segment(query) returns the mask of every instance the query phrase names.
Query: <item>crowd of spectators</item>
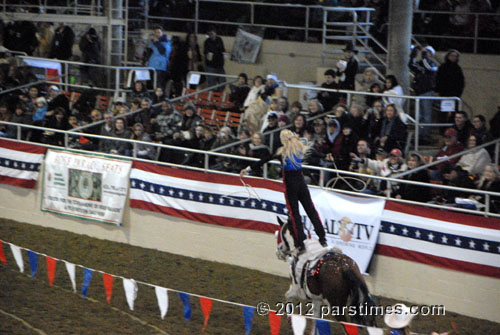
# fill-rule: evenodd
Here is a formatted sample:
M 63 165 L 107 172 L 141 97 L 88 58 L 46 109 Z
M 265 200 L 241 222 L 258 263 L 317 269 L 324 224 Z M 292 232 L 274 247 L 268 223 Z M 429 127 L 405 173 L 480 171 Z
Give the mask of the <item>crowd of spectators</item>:
M 403 172 L 406 180 L 500 191 L 497 168 L 491 164 L 494 152 L 493 146 L 479 149 L 473 148 L 500 135 L 488 131 L 486 118 L 476 114 L 470 123 L 467 113 L 460 111 L 449 115 L 454 125 L 442 132 L 443 146 L 434 157 L 424 157 L 417 152 L 405 155 L 408 129 L 406 125 L 408 108 L 403 98 L 355 95 L 348 106 L 345 94 L 331 91 L 317 91 L 308 97 L 305 105 L 298 101 L 289 101 L 277 75 L 273 73 L 252 78 L 250 86 L 247 74 L 241 72 L 236 83 L 219 87 L 219 91 L 226 92 L 231 103 L 230 111 L 242 115 L 241 125 L 237 128 L 207 124 L 199 114 L 201 107 L 187 100 L 173 104 L 168 98 L 181 95 L 184 88 L 192 86 L 183 80 L 188 70 L 203 70 L 224 75 L 223 44 L 214 27 L 200 49 L 195 34 L 188 33 L 183 41 L 177 37 L 169 39 L 159 26 L 155 26 L 146 53 L 142 55 L 144 63 L 156 68 L 160 75 L 157 88 L 137 79 L 125 98 L 116 99 L 108 111 L 95 109 L 95 96 L 85 91 L 78 101 L 70 101 L 59 86 L 33 86 L 5 94 L 0 104 L 0 120 L 45 127 L 52 130 L 22 129 L 21 139 L 61 146 L 65 145 L 65 136 L 57 131 L 84 127 L 81 136 L 68 136 L 69 147 L 199 167 L 205 167 L 205 155 L 198 153 L 188 153 L 174 148 L 209 150 L 260 159 L 273 155 L 280 146 L 279 130 L 287 126 L 306 141 L 310 147 L 305 158 L 305 164 L 394 178 Z M 461 96 L 465 85 L 463 74 L 458 64 L 459 54 L 455 49 L 447 53 L 443 64 L 439 66 L 433 60 L 435 53 L 431 46 L 412 50 L 409 66 L 415 74 L 414 89 L 416 95 Z M 387 75 L 383 81 L 376 69 L 368 67 L 360 71 L 354 45 L 348 43 L 344 49 L 344 57 L 324 73 L 325 79 L 320 88 L 403 95 L 396 75 Z M 367 177 L 349 183 L 341 180 L 337 187 L 410 200 L 456 204 L 455 198 L 467 195 L 459 192 L 433 192 L 427 187 L 381 181 Z M 70 27 L 60 23 L 52 35 L 52 43 L 45 23 L 37 34 L 39 44 L 30 52 L 60 59 L 70 59 L 72 54 L 68 44 L 74 43 L 75 36 Z M 36 80 L 27 67 L 18 66 L 12 61 L 1 66 L 0 85 L 5 89 L 28 83 Z M 100 63 L 100 40 L 95 29 L 89 28 L 80 40 L 79 45 L 87 63 Z M 237 173 L 249 163 L 241 159 L 212 156 L 208 162 L 211 169 Z M 432 122 L 447 113 L 435 113 L 436 105 L 421 105 L 422 122 Z M 0 136 L 16 138 L 18 134 L 16 126 L 0 125 Z M 82 68 L 82 78 L 96 82 L 100 76 L 89 68 Z M 305 175 L 309 183 L 319 183 L 320 174 L 310 171 Z M 446 158 L 444 162 L 429 169 L 418 169 L 427 162 Z M 268 171 L 269 177 L 278 178 L 280 174 L 278 165 L 271 165 Z M 164 84 L 168 78 L 174 80 L 173 91 L 168 97 Z M 472 149 L 469 153 L 447 160 L 449 156 L 467 149 Z M 207 75 L 207 85 L 224 84 Z M 147 142 L 166 144 L 173 147 L 159 149 Z M 112 137 L 140 141 L 136 143 L 117 141 Z M 326 179 L 337 178 L 338 174 L 326 173 Z M 254 176 L 263 176 L 263 170 L 254 170 Z M 496 198 L 490 205 L 497 211 Z M 102 135 L 108 138 L 96 138 L 88 135 Z

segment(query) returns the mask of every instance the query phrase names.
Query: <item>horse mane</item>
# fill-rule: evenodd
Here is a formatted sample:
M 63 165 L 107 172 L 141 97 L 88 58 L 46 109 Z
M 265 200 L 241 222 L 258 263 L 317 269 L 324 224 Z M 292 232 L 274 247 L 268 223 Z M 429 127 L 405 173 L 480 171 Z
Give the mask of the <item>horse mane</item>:
M 286 223 L 285 221 L 281 227 L 280 226 L 279 234 L 279 238 L 278 243 L 280 243 L 280 241 L 284 243 L 288 250 L 292 250 L 290 248 L 290 246 L 284 234 L 285 231 L 289 228 L 288 225 L 288 220 Z

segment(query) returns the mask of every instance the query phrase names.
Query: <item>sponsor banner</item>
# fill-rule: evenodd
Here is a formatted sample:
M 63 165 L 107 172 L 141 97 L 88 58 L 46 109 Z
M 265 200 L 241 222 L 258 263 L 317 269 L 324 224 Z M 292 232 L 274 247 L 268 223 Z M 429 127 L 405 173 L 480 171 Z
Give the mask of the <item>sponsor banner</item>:
M 134 162 L 131 178 L 130 206 L 203 222 L 227 226 L 273 232 L 279 229 L 276 216 L 286 217 L 288 213 L 285 202 L 283 183 L 249 178 L 244 179 L 245 183 L 249 183 L 251 187 L 246 187 L 238 177 L 188 171 L 158 166 L 148 163 Z M 368 265 L 375 246 L 379 229 L 381 213 L 384 207 L 384 200 L 359 198 L 345 196 L 321 189 L 310 189 L 313 200 L 326 229 L 329 245 L 341 248 L 345 253 L 354 258 L 364 273 Z M 301 206 L 301 210 L 306 227 L 312 227 Z
M 0 140 L 0 183 L 29 188 L 34 188 L 39 176 L 39 171 L 47 148 L 39 146 L 1 139 Z
M 355 259 L 361 269 L 365 271 L 378 236 L 375 252 L 379 254 L 460 271 L 500 278 L 500 220 L 404 204 L 381 200 L 347 196 L 316 188 L 310 188 L 313 201 L 326 230 L 329 244 L 339 246 L 347 254 Z M 245 178 L 252 188 L 246 188 L 238 177 L 181 170 L 157 166 L 149 163 L 134 162 L 131 177 L 130 206 L 197 221 L 227 226 L 271 232 L 278 230 L 276 216 L 287 217 L 283 183 L 268 180 Z M 305 226 L 314 233 L 312 226 L 301 208 Z
M 131 162 L 124 160 L 59 151 L 49 150 L 46 155 L 43 181 L 42 210 L 52 212 L 70 215 L 92 220 L 120 225 L 122 221 L 124 207 L 128 191 L 128 185 Z
M 314 188 L 310 188 L 311 197 L 325 229 L 328 243 L 329 246 L 334 246 L 339 248 L 347 255 L 355 260 L 359 267 L 362 273 L 366 274 L 367 269 L 376 245 L 381 222 L 381 218 L 385 204 L 385 199 L 375 199 L 349 196 L 322 189 Z M 314 234 L 314 228 L 301 205 L 301 214 L 306 227 Z

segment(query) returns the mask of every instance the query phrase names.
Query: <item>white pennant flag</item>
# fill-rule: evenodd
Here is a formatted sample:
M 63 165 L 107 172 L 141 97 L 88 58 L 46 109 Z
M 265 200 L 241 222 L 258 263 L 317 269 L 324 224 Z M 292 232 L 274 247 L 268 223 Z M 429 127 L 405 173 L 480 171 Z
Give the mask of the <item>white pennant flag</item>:
M 137 296 L 138 287 L 137 284 L 134 279 L 129 279 L 123 278 L 123 285 L 126 296 L 127 302 L 129 306 L 130 310 L 134 311 L 134 302 Z
M 379 328 L 371 327 L 367 327 L 367 331 L 369 335 L 383 335 L 383 329 Z
M 304 317 L 305 316 L 292 314 L 291 316 L 291 320 L 293 332 L 294 335 L 303 335 L 306 327 L 306 318 Z
M 156 286 L 155 287 L 155 291 L 159 307 L 161 314 L 161 318 L 164 319 L 164 318 L 167 313 L 168 307 L 168 302 L 169 304 L 168 298 L 167 289 L 162 287 Z
M 68 273 L 72 284 L 73 290 L 76 294 L 76 290 L 75 271 L 75 264 L 65 261 L 64 261 L 66 269 Z
M 19 268 L 21 273 L 25 272 L 24 271 L 24 264 L 22 255 L 21 251 L 19 247 L 12 244 L 10 244 L 10 247 L 16 262 Z

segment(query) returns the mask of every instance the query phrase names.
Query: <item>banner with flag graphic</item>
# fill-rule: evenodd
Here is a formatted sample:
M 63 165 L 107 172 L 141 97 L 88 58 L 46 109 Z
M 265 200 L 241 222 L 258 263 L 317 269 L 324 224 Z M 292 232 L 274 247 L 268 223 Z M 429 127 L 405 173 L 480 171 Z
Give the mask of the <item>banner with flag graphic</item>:
M 354 255 L 355 262 L 367 264 L 373 248 L 367 242 L 377 241 L 375 252 L 379 254 L 470 273 L 500 278 L 500 220 L 416 206 L 357 197 L 341 196 L 329 190 L 310 188 L 313 200 L 328 233 L 329 243 L 341 246 L 356 242 L 356 250 L 367 250 L 362 262 Z M 276 215 L 287 216 L 283 183 L 273 181 L 249 178 L 243 180 L 252 187 L 245 187 L 238 177 L 168 168 L 146 163 L 134 162 L 131 177 L 130 206 L 206 223 L 271 232 L 277 231 Z M 305 226 L 311 228 L 304 214 Z
M 33 67 L 41 68 L 45 69 L 45 74 L 46 80 L 59 82 L 61 78 L 57 78 L 62 74 L 61 68 L 61 64 L 59 61 L 55 60 L 36 59 L 32 59 L 21 57 L 26 64 Z
M 27 188 L 34 188 L 39 176 L 40 167 L 45 155 L 46 149 L 45 147 L 0 139 L 0 183 L 12 185 Z
M 131 165 L 131 161 L 62 151 L 49 150 L 46 155 L 43 184 L 42 203 L 42 210 L 75 216 L 96 221 L 121 225 L 128 189 L 128 181 Z
M 393 202 L 387 202 L 383 215 L 383 219 L 376 252 L 379 254 L 408 260 L 465 272 L 500 278 L 500 223 L 498 219 L 489 218 L 414 206 Z
M 287 211 L 283 194 L 284 187 L 282 183 L 246 178 L 245 181 L 250 187 L 243 185 L 239 177 L 181 170 L 142 162 L 134 162 L 130 178 L 130 207 L 154 211 L 174 216 L 207 223 L 272 232 L 277 230 L 276 215 L 286 215 Z

